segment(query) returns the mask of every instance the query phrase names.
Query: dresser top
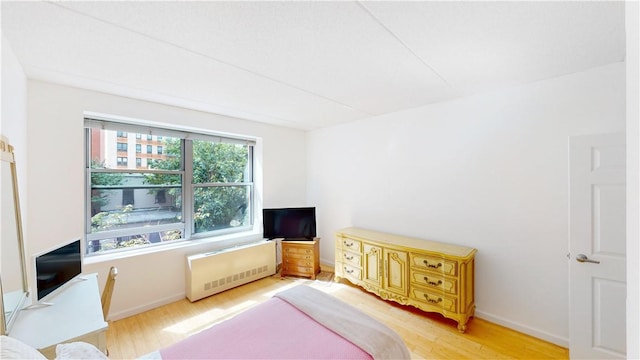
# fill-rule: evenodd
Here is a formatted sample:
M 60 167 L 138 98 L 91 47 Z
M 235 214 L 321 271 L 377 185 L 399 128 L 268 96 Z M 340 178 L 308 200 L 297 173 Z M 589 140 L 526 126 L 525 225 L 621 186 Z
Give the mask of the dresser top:
M 426 250 L 444 254 L 461 258 L 467 258 L 472 256 L 477 250 L 473 248 L 440 242 L 416 238 L 370 230 L 352 227 L 338 230 L 337 235 L 342 235 L 365 241 L 371 241 L 385 244 L 391 244 L 411 248 Z

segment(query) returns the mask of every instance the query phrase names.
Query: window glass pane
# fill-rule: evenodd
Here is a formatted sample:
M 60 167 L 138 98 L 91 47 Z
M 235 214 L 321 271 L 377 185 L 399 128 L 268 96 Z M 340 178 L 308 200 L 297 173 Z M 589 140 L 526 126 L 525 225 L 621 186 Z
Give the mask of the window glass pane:
M 214 143 L 209 141 L 197 140 L 193 140 L 193 184 L 212 183 L 225 183 L 246 182 L 250 181 L 247 168 L 249 151 L 247 145 L 224 143 Z
M 182 232 L 179 230 L 170 230 L 168 231 L 162 231 L 139 234 L 128 236 L 114 237 L 88 241 L 87 252 L 90 253 L 94 253 L 103 251 L 147 245 L 157 243 L 182 239 Z
M 220 230 L 234 227 L 251 225 L 250 186 L 214 186 L 212 187 L 196 187 L 194 190 L 194 228 L 196 233 Z
M 90 155 L 91 163 L 91 168 L 112 168 L 123 167 L 135 169 L 138 162 L 129 164 L 128 159 L 123 152 L 131 154 L 127 143 L 122 142 L 122 138 L 118 139 L 118 134 L 124 133 L 111 130 L 106 130 L 94 128 L 90 129 L 91 143 Z M 181 139 L 165 136 L 160 143 L 164 146 L 164 154 L 141 154 L 142 149 L 140 144 L 136 144 L 135 151 L 139 155 L 131 155 L 146 160 L 146 163 L 150 169 L 175 170 L 181 170 Z
M 174 174 L 107 173 L 106 172 L 92 173 L 91 200 L 91 233 L 143 226 L 180 223 L 182 217 L 181 176 Z

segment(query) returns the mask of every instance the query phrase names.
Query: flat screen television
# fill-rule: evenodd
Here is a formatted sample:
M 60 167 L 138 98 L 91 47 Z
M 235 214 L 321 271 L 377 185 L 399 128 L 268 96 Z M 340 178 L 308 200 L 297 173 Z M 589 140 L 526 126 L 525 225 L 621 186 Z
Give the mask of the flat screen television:
M 268 239 L 283 238 L 286 240 L 313 240 L 316 236 L 316 222 L 315 207 L 299 207 L 297 208 L 269 208 L 263 209 L 263 237 Z
M 49 297 L 53 296 L 56 292 L 60 290 L 73 279 L 82 273 L 82 256 L 81 251 L 80 238 L 64 245 L 38 255 L 34 256 L 35 264 L 36 290 L 37 302 L 45 301 Z

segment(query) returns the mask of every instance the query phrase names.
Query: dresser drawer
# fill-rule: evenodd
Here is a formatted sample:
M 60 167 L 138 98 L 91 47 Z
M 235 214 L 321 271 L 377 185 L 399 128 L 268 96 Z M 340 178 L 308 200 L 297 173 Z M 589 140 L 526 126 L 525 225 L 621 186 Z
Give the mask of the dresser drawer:
M 361 269 L 358 267 L 352 266 L 348 264 L 342 263 L 338 263 L 337 266 L 340 266 L 341 272 L 343 277 L 357 281 L 361 280 Z
M 453 279 L 447 278 L 441 275 L 427 272 L 422 272 L 411 269 L 411 281 L 424 287 L 433 289 L 437 291 L 445 292 L 449 294 L 456 295 L 458 294 L 457 284 L 457 280 Z
M 441 308 L 446 311 L 457 312 L 457 298 L 453 297 L 449 297 L 441 293 L 433 292 L 425 290 L 419 287 L 413 287 L 411 290 L 411 297 L 420 302 L 425 303 L 429 305 L 434 306 Z
M 339 260 L 346 264 L 352 265 L 358 267 L 362 266 L 361 265 L 361 255 L 346 251 L 340 251 L 339 258 Z
M 414 267 L 425 270 L 433 271 L 453 276 L 457 276 L 457 262 L 455 261 L 442 258 L 438 257 L 435 257 L 411 253 L 411 263 Z
M 338 246 L 343 249 L 356 252 L 360 252 L 361 250 L 361 243 L 360 241 L 349 238 L 342 238 L 338 240 Z

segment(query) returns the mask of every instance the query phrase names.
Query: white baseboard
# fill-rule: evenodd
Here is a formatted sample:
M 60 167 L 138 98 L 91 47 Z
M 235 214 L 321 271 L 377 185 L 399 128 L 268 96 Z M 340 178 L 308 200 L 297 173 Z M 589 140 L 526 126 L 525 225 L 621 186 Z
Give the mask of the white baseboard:
M 545 331 L 528 326 L 494 315 L 476 309 L 475 316 L 482 319 L 523 333 L 549 342 L 566 348 L 569 348 L 569 339 L 552 334 Z
M 109 314 L 108 319 L 112 321 L 119 320 L 131 316 L 136 315 L 149 310 L 181 300 L 185 298 L 185 292 L 177 294 L 157 300 L 153 302 L 146 304 L 127 309 L 117 312 Z

